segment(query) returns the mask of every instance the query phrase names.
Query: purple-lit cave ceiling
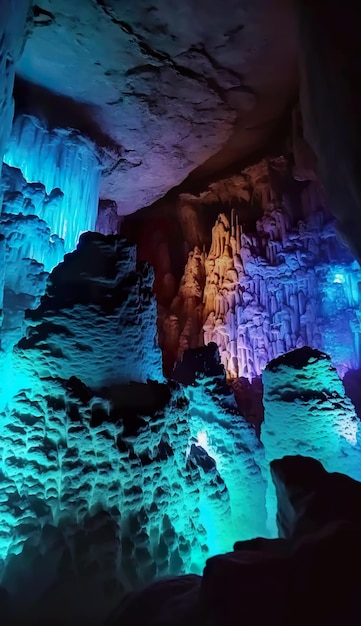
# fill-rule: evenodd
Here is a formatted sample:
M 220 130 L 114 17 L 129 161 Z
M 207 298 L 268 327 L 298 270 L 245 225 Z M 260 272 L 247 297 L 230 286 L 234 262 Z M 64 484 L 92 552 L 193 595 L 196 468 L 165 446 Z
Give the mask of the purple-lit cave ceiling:
M 83 0 L 77 3 L 76 18 L 73 4 L 66 0 L 44 0 L 35 12 L 35 19 L 22 56 L 17 66 L 17 96 L 20 104 L 31 108 L 27 112 L 46 117 L 52 125 L 78 127 L 105 148 L 105 168 L 102 179 L 101 197 L 116 201 L 119 214 L 126 214 L 153 203 L 197 168 L 201 168 L 199 174 L 210 174 L 260 149 L 271 136 L 286 110 L 297 96 L 297 76 L 294 25 L 291 7 L 283 0 L 258 0 L 252 3 L 229 0 L 221 6 L 207 0 L 190 0 L 180 3 L 161 0 L 130 2 Z

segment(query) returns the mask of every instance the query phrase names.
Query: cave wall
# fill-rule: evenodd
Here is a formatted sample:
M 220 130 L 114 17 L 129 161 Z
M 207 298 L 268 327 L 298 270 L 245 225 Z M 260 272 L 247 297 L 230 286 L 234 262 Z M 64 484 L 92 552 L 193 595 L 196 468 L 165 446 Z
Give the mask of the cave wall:
M 1 3 L 0 10 L 0 163 L 2 163 L 8 137 L 10 133 L 13 116 L 13 91 L 15 72 L 15 64 L 18 60 L 22 51 L 25 41 L 25 30 L 26 22 L 30 5 L 30 0 L 5 0 Z
M 317 167 L 318 173 L 326 188 L 330 207 L 337 220 L 339 230 L 355 257 L 361 261 L 360 234 L 360 202 L 361 192 L 359 175 L 360 165 L 360 139 L 361 135 L 360 114 L 360 96 L 359 87 L 361 75 L 361 63 L 360 59 L 361 47 L 359 33 L 361 23 L 357 6 L 350 0 L 346 1 L 341 8 L 338 0 L 332 0 L 326 4 L 321 1 L 296 0 L 294 4 L 296 11 L 298 30 L 298 46 L 300 77 L 300 99 L 305 138 L 317 157 Z

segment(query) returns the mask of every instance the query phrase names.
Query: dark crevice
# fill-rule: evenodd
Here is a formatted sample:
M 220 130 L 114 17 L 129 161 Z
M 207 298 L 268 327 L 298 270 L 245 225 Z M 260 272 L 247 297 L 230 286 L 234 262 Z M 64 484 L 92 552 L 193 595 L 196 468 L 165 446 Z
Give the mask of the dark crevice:
M 239 89 L 243 80 L 243 76 L 239 73 L 232 69 L 228 67 L 223 66 L 216 61 L 213 57 L 207 50 L 203 44 L 199 44 L 191 47 L 188 52 L 192 52 L 201 55 L 208 60 L 212 68 L 216 71 L 221 71 L 226 72 L 230 75 L 234 77 L 240 82 L 240 86 L 236 88 Z M 245 91 L 248 91 L 250 88 L 245 87 Z
M 244 25 L 239 25 L 230 30 L 225 32 L 225 36 L 230 37 L 234 36 L 235 35 L 244 30 Z
M 43 9 L 37 5 L 33 5 L 33 21 L 36 27 L 37 26 L 47 26 L 51 24 L 55 21 L 55 16 L 50 12 L 44 9 Z
M 216 93 L 222 102 L 226 103 L 223 90 L 214 79 L 207 78 L 195 71 L 177 63 L 171 58 L 169 54 L 162 51 L 153 49 L 143 38 L 142 36 L 134 32 L 133 28 L 125 22 L 115 17 L 112 10 L 106 6 L 105 0 L 94 0 L 96 4 L 114 24 L 118 26 L 127 34 L 131 36 L 138 47 L 141 53 L 148 57 L 166 65 L 185 78 L 193 80 L 206 86 L 213 92 Z

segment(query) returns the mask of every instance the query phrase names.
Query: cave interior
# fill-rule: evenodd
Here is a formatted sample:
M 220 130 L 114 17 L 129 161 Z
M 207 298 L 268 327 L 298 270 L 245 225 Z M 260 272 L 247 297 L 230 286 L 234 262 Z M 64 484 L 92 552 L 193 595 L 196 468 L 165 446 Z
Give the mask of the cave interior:
M 181 3 L 158 0 L 40 0 L 2 0 L 0 6 L 0 485 L 0 621 L 3 626 L 87 623 L 91 626 L 242 626 L 262 624 L 344 626 L 361 624 L 357 596 L 361 581 L 361 192 L 361 70 L 360 17 L 354 2 L 334 0 L 228 0 L 221 6 L 213 0 L 185 0 Z

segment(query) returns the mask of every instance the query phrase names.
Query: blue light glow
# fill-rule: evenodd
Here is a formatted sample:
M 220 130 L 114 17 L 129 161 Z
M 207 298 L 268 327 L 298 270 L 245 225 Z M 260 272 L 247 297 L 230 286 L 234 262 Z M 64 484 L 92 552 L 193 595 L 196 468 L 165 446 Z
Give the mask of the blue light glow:
M 39 205 L 34 201 L 35 214 L 47 223 L 51 235 L 55 234 L 64 241 L 64 252 L 74 251 L 82 232 L 94 231 L 98 208 L 100 169 L 94 146 L 77 132 L 64 129 L 47 131 L 40 121 L 32 117 L 24 115 L 15 120 L 7 150 L 4 157 L 4 162 L 14 168 L 19 168 L 28 183 L 42 183 L 48 195 L 56 194 L 56 190 L 61 190 L 63 197 L 60 207 L 53 207 L 51 202 Z
M 321 304 L 319 314 L 321 321 L 322 343 L 321 348 L 329 355 L 339 374 L 342 378 L 349 369 L 358 369 L 361 365 L 361 345 L 360 341 L 361 335 L 360 301 L 361 295 L 360 287 L 361 283 L 361 270 L 358 262 L 347 263 L 329 269 L 322 281 L 320 281 Z
M 345 281 L 345 276 L 341 273 L 336 273 L 333 281 L 334 283 L 343 284 Z

